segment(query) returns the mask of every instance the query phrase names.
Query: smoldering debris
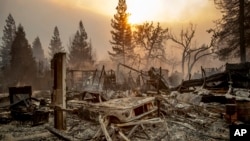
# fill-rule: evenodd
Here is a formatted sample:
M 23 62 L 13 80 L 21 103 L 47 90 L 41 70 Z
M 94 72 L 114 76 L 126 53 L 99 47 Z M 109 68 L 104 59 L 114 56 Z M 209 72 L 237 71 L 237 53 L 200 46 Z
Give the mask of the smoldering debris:
M 26 107 L 26 110 L 20 110 L 21 114 L 27 112 L 31 101 L 27 101 L 23 96 L 14 96 L 17 102 L 1 105 L 1 112 L 0 117 L 1 121 L 0 136 L 0 140 L 75 140 L 90 140 L 94 141 L 107 140 L 109 141 L 114 140 L 138 140 L 142 141 L 155 140 L 181 141 L 188 140 L 197 141 L 204 140 L 206 141 L 229 140 L 229 125 L 236 124 L 248 124 L 250 121 L 250 111 L 249 106 L 250 102 L 248 86 L 246 82 L 249 78 L 248 71 L 236 70 L 231 66 L 223 72 L 218 73 L 208 76 L 204 73 L 202 78 L 183 81 L 179 86 L 172 87 L 169 80 L 161 70 L 153 68 L 147 71 L 142 71 L 123 65 L 134 72 L 129 71 L 123 74 L 123 77 L 117 77 L 116 71 L 105 71 L 104 66 L 101 71 L 81 71 L 81 79 L 78 77 L 67 77 L 67 81 L 71 87 L 67 88 L 65 102 L 66 108 L 54 103 L 50 96 L 57 97 L 57 93 L 63 92 L 60 90 L 54 90 L 49 92 L 41 91 L 31 92 L 36 93 L 33 99 L 37 99 L 36 103 L 40 104 L 39 108 L 43 107 L 49 114 L 47 121 L 40 124 L 33 124 L 34 117 L 24 122 L 12 115 L 14 105 Z M 54 123 L 59 123 L 65 119 L 66 129 L 59 129 Z M 69 71 L 71 76 L 77 76 L 73 74 L 76 71 Z M 2 99 L 3 95 L 0 99 L 10 100 L 8 96 Z M 117 81 L 118 78 L 125 80 Z

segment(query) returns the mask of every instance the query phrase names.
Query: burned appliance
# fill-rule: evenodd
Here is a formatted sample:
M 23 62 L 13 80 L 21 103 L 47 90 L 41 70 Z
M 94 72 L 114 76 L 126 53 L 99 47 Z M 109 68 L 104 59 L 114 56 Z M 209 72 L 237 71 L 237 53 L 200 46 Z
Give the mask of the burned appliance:
M 41 107 L 45 104 L 41 104 L 42 100 L 41 101 L 35 98 L 33 98 L 31 97 L 32 93 L 32 89 L 31 86 L 25 86 L 23 87 L 10 87 L 9 89 L 10 107 L 11 115 L 14 120 L 23 121 L 21 122 L 28 121 L 32 121 L 32 124 L 35 125 L 42 124 L 46 122 L 48 122 L 49 115 L 49 111 Z

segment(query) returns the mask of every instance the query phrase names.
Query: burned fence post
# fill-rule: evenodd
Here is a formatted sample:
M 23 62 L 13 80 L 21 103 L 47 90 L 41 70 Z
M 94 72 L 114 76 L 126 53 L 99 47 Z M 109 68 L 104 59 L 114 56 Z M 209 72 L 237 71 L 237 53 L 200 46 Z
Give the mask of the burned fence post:
M 54 71 L 54 84 L 53 89 L 52 104 L 55 106 L 54 111 L 54 127 L 57 129 L 62 130 L 66 130 L 66 112 L 60 109 L 66 109 L 66 53 L 56 53 L 53 58 L 52 63 L 53 61 L 52 67 Z
M 160 86 L 160 80 L 162 76 L 162 68 L 160 66 L 159 70 L 159 72 L 160 70 L 159 75 L 157 79 L 157 93 L 159 96 L 160 93 L 160 89 L 159 91 L 160 87 L 159 84 Z
M 201 69 L 203 81 L 202 88 L 205 88 L 206 86 L 206 72 L 202 66 L 201 65 Z
M 160 66 L 159 72 L 160 70 L 159 75 L 159 77 L 157 79 L 157 94 L 159 97 L 160 94 L 160 90 L 159 89 L 160 85 L 159 87 L 160 83 L 160 80 L 162 76 L 162 69 Z M 159 118 L 160 116 L 160 99 L 158 98 L 156 99 L 157 103 L 158 111 L 157 112 Z
M 102 76 L 105 75 L 105 66 L 103 65 L 100 76 L 99 77 L 98 84 L 98 88 L 99 88 L 101 81 Z
M 228 72 L 229 78 L 229 83 L 228 81 L 229 87 L 227 94 L 233 94 L 233 85 L 232 87 L 233 83 L 232 76 L 231 77 L 231 72 L 230 71 Z

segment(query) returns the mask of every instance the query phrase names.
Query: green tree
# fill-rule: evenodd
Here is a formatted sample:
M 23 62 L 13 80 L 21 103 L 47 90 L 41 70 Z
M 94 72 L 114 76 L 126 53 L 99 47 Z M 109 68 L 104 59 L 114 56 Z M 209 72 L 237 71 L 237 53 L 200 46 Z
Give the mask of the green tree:
M 215 21 L 215 25 L 216 25 L 214 29 L 210 30 L 210 32 L 213 32 L 213 36 L 216 37 L 216 48 L 217 46 L 216 52 L 221 60 L 225 60 L 232 57 L 236 58 L 240 56 L 245 60 L 246 54 L 245 47 L 249 48 L 250 44 L 250 1 L 248 0 L 236 0 L 232 1 L 224 0 L 214 0 L 216 7 L 220 10 L 222 14 L 222 18 Z M 239 49 L 241 45 L 243 48 Z M 239 38 L 242 36 L 244 38 Z
M 165 29 L 160 26 L 160 23 L 157 23 L 156 27 L 153 22 L 149 23 L 147 22 L 143 24 L 136 26 L 136 29 L 134 33 L 134 37 L 136 44 L 144 50 L 143 52 L 145 52 L 144 59 L 145 60 L 146 58 L 146 67 L 151 67 L 148 65 L 157 63 L 157 61 L 161 62 L 165 62 L 166 60 L 166 56 L 165 58 L 166 53 L 165 52 L 164 42 L 165 40 L 166 42 L 168 29 Z
M 54 54 L 60 52 L 64 52 L 65 50 L 63 46 L 62 47 L 62 43 L 60 37 L 59 31 L 57 27 L 57 25 L 54 29 L 54 32 L 52 38 L 50 42 L 49 51 L 50 58 L 53 58 Z
M 16 31 L 16 27 L 15 22 L 11 14 L 9 14 L 6 20 L 6 25 L 4 26 L 3 33 L 2 41 L 3 41 L 1 46 L 0 49 L 0 65 L 2 69 L 7 68 L 9 66 L 11 57 L 10 54 L 11 47 L 14 39 L 15 37 Z
M 69 57 L 69 65 L 71 68 L 78 69 L 86 67 L 89 67 L 93 65 L 94 63 L 93 57 L 92 54 L 92 44 L 87 41 L 88 39 L 88 37 L 82 22 L 81 20 L 79 23 L 79 31 L 78 29 L 74 37 L 72 42 L 71 43 Z
M 112 36 L 112 40 L 110 42 L 112 46 L 112 51 L 114 52 L 108 52 L 112 60 L 117 62 L 120 63 L 126 64 L 133 55 L 134 53 L 134 47 L 132 44 L 132 33 L 131 26 L 128 22 L 129 13 L 126 13 L 127 8 L 126 1 L 124 0 L 119 0 L 118 5 L 116 8 L 117 12 L 111 20 L 111 25 L 113 29 L 111 32 Z
M 26 85 L 32 85 L 36 76 L 33 74 L 36 74 L 37 69 L 36 68 L 36 63 L 34 58 L 32 54 L 32 50 L 30 45 L 29 44 L 27 39 L 26 39 L 24 30 L 21 24 L 18 27 L 16 34 L 16 36 L 11 47 L 11 53 L 10 51 L 11 58 L 10 71 L 9 76 L 10 80 L 12 80 L 11 84 L 15 86 L 15 85 L 19 84 Z

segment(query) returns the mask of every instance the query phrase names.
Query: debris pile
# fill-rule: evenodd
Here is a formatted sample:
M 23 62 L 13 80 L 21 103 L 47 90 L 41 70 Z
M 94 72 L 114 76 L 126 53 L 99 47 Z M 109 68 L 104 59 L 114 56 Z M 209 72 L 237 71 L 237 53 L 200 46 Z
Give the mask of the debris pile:
M 1 97 L 1 101 L 9 100 L 9 104 L 1 105 L 1 112 L 0 117 L 1 121 L 0 136 L 0 140 L 7 140 L 9 139 L 18 140 L 89 140 L 96 141 L 105 140 L 109 141 L 114 140 L 133 140 L 147 141 L 156 140 L 184 141 L 188 140 L 197 141 L 203 140 L 206 141 L 229 140 L 229 125 L 234 124 L 246 124 L 250 122 L 250 93 L 248 89 L 249 71 L 248 63 L 240 66 L 227 64 L 225 72 L 218 73 L 207 76 L 202 67 L 202 78 L 183 81 L 179 86 L 171 87 L 168 78 L 167 70 L 151 68 L 149 71 L 140 71 L 123 64 L 118 64 L 129 70 L 127 76 L 113 70 L 106 72 L 104 68 L 100 71 L 96 70 L 92 71 L 68 70 L 67 81 L 71 87 L 67 89 L 65 101 L 58 101 L 58 93 L 64 94 L 63 87 L 57 81 L 57 87 L 50 93 L 45 94 L 36 92 L 36 95 L 42 99 L 31 97 L 32 92 L 30 87 L 24 88 L 28 91 L 23 91 L 18 88 L 10 88 L 9 97 L 5 98 Z M 55 125 L 61 122 L 66 125 L 66 129 L 60 129 Z M 75 76 L 75 72 L 81 72 L 82 80 Z M 46 101 L 46 99 L 51 96 L 51 102 Z M 60 77 L 59 81 L 64 79 Z
M 45 107 L 47 107 L 46 102 L 44 99 L 39 99 L 32 97 L 31 98 L 32 93 L 32 89 L 29 85 L 24 87 L 10 87 L 9 90 L 9 94 L 8 99 L 9 97 L 9 102 L 4 102 L 8 104 L 3 104 L 1 107 L 1 114 L 0 119 L 2 123 L 7 123 L 11 121 L 12 120 L 16 120 L 22 122 L 32 122 L 33 126 L 41 124 L 48 122 L 49 114 L 49 110 Z

